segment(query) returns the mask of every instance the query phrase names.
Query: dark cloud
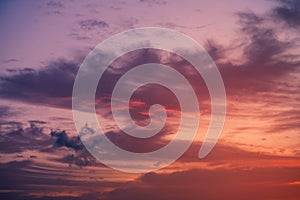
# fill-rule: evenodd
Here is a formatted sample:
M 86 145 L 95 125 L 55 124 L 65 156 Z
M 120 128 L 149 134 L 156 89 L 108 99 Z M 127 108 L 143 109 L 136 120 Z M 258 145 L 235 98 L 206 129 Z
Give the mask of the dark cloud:
M 230 62 L 220 63 L 219 67 L 223 77 L 227 91 L 229 97 L 234 95 L 247 96 L 244 94 L 253 94 L 250 97 L 252 102 L 254 96 L 262 92 L 267 92 L 274 91 L 276 82 L 271 82 L 283 77 L 290 72 L 292 72 L 299 67 L 300 62 L 289 59 L 289 50 L 294 49 L 295 45 L 292 39 L 288 41 L 280 40 L 278 36 L 278 30 L 265 25 L 270 21 L 263 15 L 258 15 L 250 11 L 238 13 L 237 14 L 239 20 L 241 41 L 243 40 L 238 47 L 245 59 L 244 63 L 235 65 Z M 14 71 L 8 76 L 2 76 L 0 84 L 1 86 L 0 93 L 1 97 L 29 102 L 71 108 L 71 97 L 74 80 L 79 66 L 77 62 L 68 62 L 60 59 L 59 61 L 51 63 L 41 70 L 35 70 L 30 68 L 26 68 Z M 115 83 L 122 74 L 134 66 L 150 62 L 154 62 L 159 63 L 164 55 L 151 49 L 128 53 L 129 56 L 118 59 L 110 66 L 102 80 L 103 91 L 98 94 L 103 99 L 107 98 L 111 92 Z M 78 138 L 69 138 L 66 133 L 55 133 L 56 141 L 56 147 L 66 147 L 75 150 L 82 149 L 82 145 L 78 144 Z M 219 45 L 216 41 L 207 40 L 207 48 L 209 52 L 216 61 L 222 60 L 230 48 Z M 183 60 L 171 60 L 164 64 L 173 64 L 175 68 L 187 73 L 191 72 L 184 67 L 188 64 Z M 93 26 L 99 27 L 106 26 L 104 21 L 90 20 L 83 20 L 81 25 L 86 28 Z M 142 95 L 139 97 L 154 98 L 149 104 L 157 103 L 156 100 L 160 100 L 162 96 L 167 95 L 164 90 L 156 94 L 146 95 Z M 118 137 L 119 132 L 107 132 L 107 136 L 116 143 L 124 144 L 124 138 Z M 141 109 L 136 109 L 136 113 L 132 115 L 137 121 L 146 119 L 148 115 L 139 115 Z M 193 85 L 198 85 L 200 80 L 192 78 Z M 101 101 L 105 107 L 111 105 L 106 101 Z M 111 112 L 106 112 L 106 117 L 110 118 Z M 123 148 L 130 148 L 132 143 L 125 143 L 129 146 Z M 293 122 L 293 127 L 296 127 L 297 122 Z M 283 60 L 281 58 L 282 54 L 286 54 Z M 148 110 L 143 107 L 143 111 Z M 282 125 L 283 129 L 287 127 Z
M 71 106 L 71 100 L 67 98 L 71 97 L 74 80 L 78 69 L 78 64 L 74 62 L 68 62 L 63 60 L 59 60 L 51 63 L 40 70 L 36 70 L 31 68 L 24 68 L 14 72 L 7 76 L 0 76 L 0 97 L 5 98 L 36 103 L 52 105 L 52 106 L 69 107 Z
M 9 107 L 5 106 L 0 106 L 0 118 L 3 118 L 9 115 Z
M 88 152 L 82 143 L 79 137 L 80 136 L 70 136 L 64 131 L 51 131 L 50 136 L 55 139 L 53 144 L 53 148 L 58 149 L 62 147 L 66 147 L 66 148 L 74 150 L 74 152 L 69 153 L 63 157 L 61 158 L 55 159 L 55 161 L 66 163 L 70 166 L 75 165 L 81 167 L 93 165 L 98 165 L 102 166 L 101 164 L 97 163 L 96 164 L 96 159 Z M 85 131 L 89 131 L 89 133 L 93 132 L 94 131 L 87 126 L 83 128 L 82 133 L 85 129 Z M 47 149 L 47 151 L 50 151 L 54 149 L 52 149 Z
M 190 161 L 195 162 L 199 162 L 199 168 L 171 173 L 153 172 L 143 175 L 136 180 L 128 183 L 125 187 L 119 188 L 104 194 L 104 199 L 130 199 L 134 198 L 153 199 L 275 199 L 295 199 L 295 196 L 299 196 L 299 185 L 292 184 L 298 182 L 300 169 L 297 167 L 290 167 L 289 163 L 297 163 L 297 157 L 292 158 L 275 156 L 269 156 L 258 153 L 245 151 L 234 147 L 218 145 L 204 160 L 197 159 L 197 152 L 191 152 L 198 148 L 186 153 L 184 156 L 196 155 L 194 160 L 186 160 L 187 158 L 182 158 L 185 164 Z M 213 167 L 208 169 L 200 167 L 203 162 L 213 162 L 207 165 Z M 275 163 L 284 163 L 288 164 L 285 166 L 277 167 Z
M 237 13 L 239 27 L 239 36 L 230 47 L 220 46 L 216 41 L 208 41 L 206 46 L 208 51 L 216 61 L 221 72 L 225 85 L 226 90 L 228 97 L 232 96 L 243 93 L 243 94 L 248 93 L 257 94 L 261 92 L 270 92 L 277 89 L 273 85 L 278 81 L 282 81 L 287 80 L 286 76 L 290 73 L 295 72 L 299 69 L 300 63 L 300 54 L 292 54 L 291 52 L 297 48 L 298 48 L 295 42 L 296 38 L 280 39 L 278 35 L 280 30 L 268 25 L 270 23 L 274 23 L 265 15 L 258 15 L 251 11 L 246 11 Z M 225 58 L 230 51 L 241 53 L 241 61 L 237 64 Z M 248 95 L 247 98 L 251 98 L 253 97 Z
M 62 9 L 66 7 L 59 1 L 49 1 L 49 3 L 48 1 L 46 5 L 53 8 Z
M 82 151 L 76 154 L 69 154 L 64 157 L 60 159 L 56 159 L 56 161 L 63 162 L 63 163 L 67 163 L 70 165 L 68 166 L 76 165 L 80 167 L 82 167 L 94 165 L 96 164 L 96 159 L 92 156 L 86 151 Z
M 208 39 L 205 45 L 205 47 L 209 55 L 213 58 L 214 62 L 218 63 L 219 60 L 224 58 L 225 56 L 225 52 L 228 50 L 226 49 L 222 46 L 216 43 L 217 42 L 211 39 Z
M 3 131 L 1 136 L 0 147 L 0 152 L 3 153 L 16 153 L 25 151 L 30 150 L 37 150 L 41 149 L 46 148 L 52 143 L 49 136 L 43 133 L 43 127 L 39 127 L 35 122 L 31 121 L 29 127 L 24 128 L 24 125 L 19 122 L 9 121 L 7 122 L 2 122 L 0 125 Z
M 248 92 L 267 91 L 272 87 L 271 81 L 283 76 L 299 67 L 300 61 L 299 55 L 292 55 L 288 52 L 296 47 L 293 39 L 285 41 L 279 39 L 277 30 L 265 25 L 267 18 L 265 15 L 258 15 L 250 11 L 246 12 L 241 12 L 237 14 L 239 20 L 240 30 L 240 44 L 235 49 L 242 52 L 242 56 L 245 61 L 243 64 L 233 64 L 229 61 L 218 64 L 224 79 L 226 89 L 229 96 L 236 92 L 240 93 L 241 89 Z M 70 62 L 62 60 L 58 60 L 39 70 L 28 68 L 10 71 L 10 75 L 1 77 L 0 82 L 0 97 L 29 102 L 69 108 L 71 107 L 71 98 L 73 85 L 77 70 L 80 62 Z M 124 72 L 130 67 L 149 62 L 159 62 L 161 55 L 148 51 L 142 51 L 133 53 L 126 58 L 115 62 L 110 68 L 106 74 L 108 78 L 103 81 L 104 90 L 109 91 L 113 85 L 112 83 L 119 76 L 115 74 Z M 206 46 L 208 51 L 217 63 L 225 58 L 227 52 L 233 47 L 225 47 L 212 40 L 208 40 Z M 100 20 L 90 19 L 80 21 L 80 26 L 85 29 L 89 29 L 93 27 L 103 28 L 109 25 L 105 22 Z M 181 65 L 181 69 L 184 69 L 183 64 L 187 64 L 180 60 L 172 60 L 166 64 L 173 64 L 177 66 Z M 198 79 L 192 79 L 193 85 L 197 85 Z
M 295 47 L 292 41 L 293 41 L 291 37 L 289 41 L 283 41 L 279 40 L 278 35 L 278 30 L 272 28 L 268 28 L 264 23 L 264 21 L 262 18 L 251 12 L 246 13 L 238 13 L 240 21 L 241 27 L 241 32 L 245 34 L 247 40 L 248 38 L 249 43 L 244 46 L 243 52 L 247 59 L 247 64 L 253 67 L 265 67 L 269 65 L 275 64 L 273 68 L 278 67 L 275 63 L 271 63 L 275 61 L 279 62 L 279 60 L 276 60 L 275 56 L 287 51 Z M 284 68 L 288 71 L 288 66 Z M 284 64 L 290 64 L 288 63 L 281 63 Z
M 23 124 L 22 123 L 17 121 L 1 120 L 0 123 L 0 132 L 1 136 L 5 136 L 6 134 L 10 132 L 17 131 L 21 130 L 23 128 Z
M 290 27 L 295 28 L 300 28 L 300 1 L 298 0 L 277 0 L 280 4 L 280 5 L 273 9 L 273 16 L 283 21 L 284 23 Z
M 44 150 L 47 148 L 46 152 L 63 156 L 62 157 L 49 160 L 59 162 L 61 165 L 49 165 L 49 163 L 39 163 L 39 156 L 30 156 L 30 159 L 20 162 L 17 161 L 0 164 L 1 176 L 0 188 L 6 192 L 0 192 L 0 196 L 5 197 L 11 197 L 17 199 L 38 198 L 33 194 L 39 190 L 39 198 L 46 199 L 51 196 L 51 192 L 63 196 L 56 197 L 59 199 L 66 199 L 70 198 L 79 199 L 88 199 L 96 197 L 103 199 L 130 199 L 134 198 L 154 199 L 197 199 L 201 198 L 210 199 L 239 199 L 243 197 L 258 199 L 271 199 L 274 197 L 284 197 L 288 199 L 298 194 L 299 190 L 298 186 L 291 184 L 299 179 L 299 168 L 287 167 L 271 167 L 261 168 L 266 163 L 275 161 L 285 163 L 297 163 L 297 158 L 288 158 L 263 155 L 259 153 L 253 153 L 232 147 L 218 145 L 209 156 L 202 160 L 198 160 L 197 155 L 199 148 L 198 144 L 190 149 L 178 162 L 183 162 L 186 166 L 190 162 L 197 162 L 208 163 L 208 166 L 220 166 L 215 169 L 196 169 L 168 174 L 160 173 L 150 173 L 143 175 L 136 180 L 124 184 L 120 182 L 110 182 L 102 179 L 100 171 L 97 176 L 94 176 L 95 171 L 88 172 L 82 167 L 89 166 L 103 168 L 103 165 L 96 162 L 94 158 L 84 149 L 78 137 L 69 135 L 64 131 L 53 131 L 51 134 L 52 139 L 48 137 L 41 140 L 35 139 L 43 130 L 36 125 L 44 125 L 36 120 L 31 120 L 30 128 L 21 128 L 19 131 L 7 133 L 15 143 L 10 143 L 11 147 L 18 148 L 25 147 L 26 150 Z M 95 186 L 97 189 L 114 188 L 111 192 L 101 192 L 92 190 Z M 78 166 L 84 171 L 76 174 L 72 165 Z M 77 195 L 73 195 L 72 191 L 85 191 Z M 8 151 L 5 153 L 22 152 L 22 148 L 20 151 Z M 69 167 L 66 166 L 62 167 L 61 163 L 66 163 Z M 245 162 L 249 165 L 240 165 Z M 252 166 L 249 161 L 256 164 Z M 85 131 L 92 132 L 92 130 L 88 129 Z M 85 177 L 81 180 L 77 177 Z M 223 166 L 230 166 L 228 169 Z M 4 149 L 9 149 L 5 145 Z M 210 188 L 215 188 L 214 192 Z M 250 191 L 251 195 L 247 196 Z M 94 187 L 90 187 L 91 183 Z M 0 145 L 3 148 L 2 142 Z
M 49 134 L 53 137 L 56 138 L 56 139 L 54 143 L 54 147 L 62 147 L 64 146 L 68 148 L 74 149 L 75 151 L 82 150 L 84 148 L 83 145 L 80 140 L 79 136 L 77 136 L 69 137 L 65 131 L 57 132 L 58 131 L 53 131 Z
M 66 6 L 60 1 L 53 0 L 49 1 L 45 4 L 46 10 L 47 11 L 46 14 L 51 15 L 63 15 L 63 11 L 65 10 Z
M 231 130 L 237 133 L 242 133 L 251 130 L 256 130 L 262 134 L 288 134 L 292 131 L 299 132 L 300 115 L 298 102 L 300 92 L 299 87 L 299 79 L 294 77 L 298 76 L 300 67 L 300 57 L 298 41 L 298 36 L 293 34 L 295 30 L 292 30 L 278 22 L 278 16 L 274 17 L 270 17 L 270 12 L 262 14 L 257 14 L 249 9 L 245 11 L 236 13 L 238 24 L 238 36 L 230 46 L 225 46 L 219 45 L 217 41 L 207 41 L 206 48 L 217 64 L 220 70 L 225 86 L 227 97 L 231 104 L 227 106 L 227 117 L 233 116 L 240 118 L 247 117 L 259 119 L 269 124 L 263 127 L 246 126 L 237 130 Z M 291 8 L 295 1 L 281 1 L 280 7 Z M 239 62 L 225 58 L 231 53 L 240 56 Z M 247 108 L 239 102 L 248 103 Z M 253 103 L 261 104 L 263 106 L 253 106 Z M 286 22 L 295 24 L 292 19 L 283 19 L 286 20 L 291 20 L 291 22 Z M 292 9 L 299 9 L 295 5 Z M 281 37 L 284 35 L 288 35 L 288 37 Z M 291 7 L 286 7 L 287 3 Z M 272 13 L 275 8 L 271 9 Z
M 62 167 L 61 165 L 57 165 L 38 163 L 32 160 L 27 160 L 25 161 L 15 161 L 7 163 L 0 163 L 0 171 L 1 169 L 0 178 L 0 198 L 3 199 L 39 199 L 93 199 L 99 198 L 100 194 L 99 190 L 104 190 L 108 188 L 121 186 L 123 183 L 116 182 L 112 182 L 101 179 L 101 171 L 93 170 L 95 171 L 85 170 L 79 167 L 79 169 L 67 167 Z M 84 179 L 79 179 L 80 176 Z
M 53 161 L 61 163 L 65 163 L 71 166 L 73 164 L 81 167 L 91 165 L 98 165 L 95 160 L 84 147 L 79 137 L 77 136 L 72 136 L 68 135 L 65 131 L 53 131 L 49 134 L 44 132 L 44 128 L 43 125 L 47 122 L 36 120 L 29 120 L 29 127 L 24 127 L 23 123 L 10 121 L 8 122 L 1 122 L 0 125 L 1 129 L 0 152 L 5 154 L 18 153 L 22 154 L 22 152 L 30 150 L 52 154 L 60 153 L 62 157 L 53 159 Z M 36 155 L 29 155 L 29 158 L 35 158 L 39 159 Z M 20 154 L 21 158 L 24 157 Z
M 51 117 L 48 119 L 55 121 L 68 121 L 72 122 L 73 120 L 69 118 L 61 117 Z
M 80 19 L 77 23 L 78 23 L 71 31 L 69 35 L 73 37 L 77 40 L 79 41 L 86 40 L 91 40 L 91 41 L 95 38 L 103 37 L 107 37 L 107 35 L 109 32 L 109 24 L 103 20 L 102 20 L 95 18 L 87 18 L 89 19 L 82 18 L 84 19 Z M 92 7 L 93 10 L 95 7 L 95 5 L 90 7 Z M 98 11 L 92 11 L 90 12 L 94 12 L 98 13 Z
M 50 106 L 54 106 L 66 108 L 71 108 L 71 101 L 73 85 L 80 62 L 75 61 L 71 62 L 63 60 L 58 60 L 47 65 L 39 70 L 37 70 L 30 68 L 24 68 L 10 71 L 9 75 L 2 75 L 0 78 L 0 97 L 8 99 L 18 100 L 35 104 L 41 104 Z M 101 90 L 98 95 L 104 100 L 101 102 L 105 102 L 105 98 L 109 97 L 117 80 L 127 71 L 135 66 L 147 63 L 161 63 L 170 65 L 188 76 L 191 67 L 185 67 L 189 64 L 183 60 L 170 60 L 164 63 L 162 61 L 163 57 L 168 54 L 162 51 L 151 49 L 147 49 L 143 50 L 139 50 L 132 52 L 120 57 L 107 69 L 101 80 Z M 192 85 L 199 85 L 199 79 L 190 78 L 193 82 Z M 159 91 L 156 96 L 158 101 L 160 98 Z M 168 96 L 166 93 L 164 96 Z
M 29 120 L 31 121 L 27 121 L 32 125 L 30 126 L 37 124 L 46 124 L 47 122 L 39 120 Z
M 88 20 L 83 20 L 79 22 L 80 27 L 85 30 L 87 30 L 106 28 L 109 26 L 105 21 L 93 19 L 86 19 Z
M 295 199 L 295 197 L 300 195 L 299 185 L 288 184 L 299 180 L 299 168 L 257 168 L 255 169 L 232 169 L 228 170 L 224 169 L 207 170 L 203 169 L 198 169 L 168 174 L 162 174 L 150 173 L 146 174 L 136 181 L 130 183 L 124 188 L 115 190 L 106 194 L 104 199 L 170 199 L 174 200 L 179 199 L 248 199 Z

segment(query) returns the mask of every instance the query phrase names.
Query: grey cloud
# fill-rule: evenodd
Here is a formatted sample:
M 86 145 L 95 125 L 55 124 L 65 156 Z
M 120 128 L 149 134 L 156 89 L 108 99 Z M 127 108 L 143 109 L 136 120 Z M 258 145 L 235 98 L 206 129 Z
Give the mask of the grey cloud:
M 298 79 L 293 77 L 299 73 L 300 65 L 300 54 L 296 51 L 298 47 L 297 36 L 285 38 L 279 37 L 280 34 L 287 34 L 291 33 L 291 29 L 286 28 L 269 16 L 269 13 L 261 14 L 257 14 L 248 10 L 236 14 L 239 26 L 239 37 L 232 43 L 231 47 L 219 45 L 216 41 L 208 42 L 206 46 L 210 54 L 216 61 L 222 75 L 226 90 L 227 97 L 232 101 L 237 103 L 232 106 L 228 106 L 227 116 L 234 115 L 239 117 L 243 117 L 245 113 L 236 112 L 235 108 L 239 108 L 239 101 L 248 102 L 251 110 L 248 116 L 255 116 L 260 119 L 267 121 L 270 125 L 260 129 L 257 131 L 268 133 L 283 133 L 291 130 L 295 131 L 299 130 L 299 106 L 297 100 L 299 92 Z M 225 58 L 231 51 L 241 53 L 242 62 L 236 64 Z M 263 107 L 251 107 L 253 102 L 262 103 Z M 256 127 L 244 127 L 254 130 Z M 238 133 L 242 132 L 247 130 L 237 130 Z M 279 109 L 286 108 L 285 112 Z M 268 110 L 273 107 L 273 112 Z
M 50 7 L 60 9 L 65 8 L 65 6 L 59 1 L 49 1 L 49 3 L 48 1 L 46 5 Z
M 86 151 L 82 151 L 82 152 L 75 154 L 69 154 L 66 156 L 60 159 L 56 159 L 56 161 L 67 163 L 70 165 L 68 166 L 72 166 L 73 164 L 78 166 L 81 167 L 93 165 L 95 165 L 96 161 L 97 160 Z
M 221 59 L 225 57 L 225 52 L 228 50 L 226 49 L 222 46 L 218 44 L 217 43 L 217 42 L 211 39 L 208 39 L 205 45 L 205 47 L 208 53 L 213 59 L 216 63 Z
M 79 137 L 77 136 L 69 137 L 65 131 L 53 131 L 49 134 L 56 139 L 54 143 L 54 147 L 60 147 L 64 146 L 68 148 L 74 149 L 75 151 L 80 150 L 82 150 L 84 148 L 82 143 L 81 142 Z
M 37 150 L 41 149 L 46 148 L 52 143 L 49 136 L 43 133 L 43 127 L 40 127 L 35 123 L 31 121 L 29 127 L 25 128 L 24 128 L 23 124 L 19 122 L 9 121 L 7 122 L 3 122 L 0 124 L 3 129 L 2 132 L 0 144 L 0 152 L 3 153 L 16 153 L 25 151 L 30 150 Z
M 69 107 L 71 106 L 70 99 L 66 99 L 67 97 L 71 97 L 72 93 L 73 84 L 78 68 L 78 64 L 74 62 L 68 62 L 63 60 L 59 60 L 49 64 L 43 68 L 39 70 L 28 68 L 23 68 L 11 73 L 10 75 L 0 77 L 0 97 L 5 98 L 19 100 L 29 102 L 52 105 L 52 106 Z
M 19 122 L 15 122 L 11 121 L 7 122 L 0 122 L 1 129 L 0 152 L 5 154 L 16 153 L 21 153 L 30 150 L 49 153 L 49 154 L 62 152 L 62 158 L 56 158 L 55 161 L 65 163 L 69 165 L 74 164 L 81 167 L 89 165 L 94 165 L 96 164 L 95 160 L 84 147 L 79 137 L 77 136 L 71 136 L 64 131 L 53 131 L 49 134 L 45 133 L 43 125 L 47 122 L 36 120 L 29 120 L 30 126 L 25 128 L 23 124 Z M 69 154 L 65 155 L 66 147 Z M 37 157 L 30 157 L 33 158 L 39 158 Z
M 80 19 L 77 23 L 70 31 L 69 35 L 78 41 L 84 41 L 94 39 L 92 38 L 107 37 L 108 35 L 110 30 L 109 26 L 110 26 L 108 23 L 103 20 L 102 20 L 95 18 L 84 18 L 83 16 L 79 15 Z M 93 12 L 95 11 L 90 11 Z
M 290 27 L 295 28 L 300 28 L 300 1 L 296 0 L 277 0 L 280 4 L 280 5 L 273 9 L 273 16 L 281 20 L 287 25 Z
M 83 20 L 79 22 L 80 27 L 85 30 L 89 30 L 103 28 L 107 28 L 109 26 L 105 21 L 93 19 L 86 19 L 88 20 Z
M 81 167 L 93 165 L 99 165 L 99 163 L 97 163 L 95 158 L 87 151 L 80 139 L 79 136 L 70 136 L 65 132 L 67 131 L 51 131 L 50 136 L 55 139 L 54 143 L 53 144 L 53 148 L 58 149 L 62 147 L 66 147 L 66 148 L 74 150 L 74 152 L 70 153 L 67 155 L 61 158 L 55 159 L 55 161 L 66 163 L 70 166 L 74 165 L 73 164 L 78 166 Z M 85 129 L 91 133 L 94 131 L 90 128 L 86 126 Z M 50 153 L 52 149 L 50 149 Z
M 9 107 L 5 106 L 0 106 L 0 118 L 3 118 L 9 115 Z
M 248 65 L 252 65 L 252 68 L 267 65 L 268 63 L 270 66 L 275 59 L 274 56 L 279 55 L 293 47 L 292 41 L 280 41 L 277 36 L 277 30 L 270 28 L 265 28 L 264 26 L 262 18 L 253 13 L 250 12 L 246 13 L 238 13 L 241 25 L 241 31 L 249 37 L 250 43 L 245 46 L 243 50 L 244 54 L 248 60 Z M 274 64 L 273 69 L 276 67 L 280 67 L 275 65 Z
M 28 121 L 31 125 L 40 124 L 46 124 L 47 122 L 39 120 L 30 120 Z
M 289 73 L 296 72 L 300 65 L 300 54 L 290 54 L 290 50 L 297 48 L 294 37 L 287 40 L 281 40 L 278 36 L 279 30 L 265 25 L 268 23 L 274 23 L 269 21 L 268 17 L 264 15 L 258 15 L 250 11 L 237 13 L 240 27 L 240 34 L 239 36 L 230 47 L 220 46 L 216 41 L 208 41 L 206 46 L 208 51 L 217 62 L 223 78 L 228 96 L 249 92 L 256 94 L 259 92 L 269 92 L 275 89 L 271 83 L 284 78 Z M 236 64 L 232 63 L 228 60 L 220 62 L 231 50 L 241 52 L 243 60 L 242 64 Z
M 7 163 L 0 163 L 0 189 L 1 187 L 0 196 L 1 199 L 34 199 L 38 200 L 45 199 L 71 200 L 76 199 L 97 199 L 101 194 L 99 190 L 108 188 L 121 186 L 123 183 L 116 182 L 112 182 L 101 179 L 101 173 L 96 171 L 92 171 L 81 169 L 80 170 L 66 166 L 66 167 L 59 165 L 52 165 L 41 163 L 31 160 L 24 161 L 15 161 Z M 79 179 L 80 176 L 84 179 Z
M 61 1 L 51 0 L 52 1 L 48 1 L 45 5 L 46 9 L 46 14 L 49 15 L 61 15 L 65 14 L 62 12 L 65 10 L 66 6 Z M 43 5 L 42 7 L 44 7 Z

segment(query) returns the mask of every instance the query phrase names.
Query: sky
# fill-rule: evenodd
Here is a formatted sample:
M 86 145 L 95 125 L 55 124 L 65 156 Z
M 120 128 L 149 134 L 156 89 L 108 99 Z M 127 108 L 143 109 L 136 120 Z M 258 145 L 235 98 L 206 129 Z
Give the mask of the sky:
M 6 199 L 200 199 L 299 199 L 300 195 L 300 16 L 300 2 L 296 0 L 267 0 L 191 1 L 143 0 L 121 1 L 33 1 L 4 1 L 0 1 L 0 161 L 0 198 Z M 174 137 L 177 131 L 181 113 L 179 101 L 169 89 L 154 84 L 141 87 L 132 95 L 129 104 L 131 118 L 139 125 L 144 126 L 149 123 L 149 107 L 154 104 L 163 104 L 167 114 L 165 126 L 158 134 L 145 140 L 128 137 L 115 122 L 111 110 L 111 94 L 118 80 L 129 70 L 141 64 L 158 63 L 167 65 L 181 73 L 188 79 L 197 97 L 200 108 L 200 125 L 196 138 L 190 147 L 178 160 L 159 170 L 147 173 L 125 173 L 107 167 L 88 152 L 78 136 L 72 113 L 72 93 L 75 77 L 82 62 L 94 47 L 113 35 L 133 28 L 158 27 L 172 29 L 185 34 L 199 43 L 206 50 L 218 67 L 224 83 L 227 99 L 227 110 L 224 128 L 217 144 L 207 157 L 199 160 L 198 153 L 209 125 L 211 114 L 211 100 L 203 78 L 196 73 L 192 65 L 181 57 L 165 51 L 156 49 L 146 49 L 130 52 L 115 60 L 104 73 L 98 84 L 95 102 L 98 121 L 103 125 L 105 134 L 113 143 L 126 150 L 139 153 L 152 151 L 167 145 Z M 92 125 L 86 124 L 81 131 L 94 131 Z M 153 74 L 160 74 L 153 69 Z

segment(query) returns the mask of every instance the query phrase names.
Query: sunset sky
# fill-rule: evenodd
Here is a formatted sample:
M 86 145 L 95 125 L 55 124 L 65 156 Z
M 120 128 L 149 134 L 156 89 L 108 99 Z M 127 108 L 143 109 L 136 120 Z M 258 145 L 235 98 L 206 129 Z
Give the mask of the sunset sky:
M 262 200 L 275 199 L 296 200 L 300 198 L 300 0 L 275 0 L 183 1 L 175 0 L 89 1 L 53 1 L 10 1 L 2 0 L 0 6 L 0 199 L 174 199 L 253 199 Z M 162 50 L 154 49 L 137 50 L 126 54 L 114 61 L 105 72 L 98 85 L 95 102 L 98 121 L 103 125 L 106 136 L 119 147 L 132 152 L 146 152 L 160 148 L 172 140 L 176 133 L 181 116 L 179 102 L 171 91 L 155 84 L 142 87 L 133 95 L 129 104 L 131 117 L 139 125 L 146 125 L 149 121 L 149 107 L 154 104 L 163 104 L 168 114 L 165 127 L 155 136 L 145 140 L 132 138 L 122 132 L 115 122 L 111 113 L 111 93 L 118 79 L 129 70 L 139 65 L 149 63 L 162 63 L 175 69 L 186 77 L 195 91 L 200 109 L 200 126 L 195 140 L 188 150 L 174 163 L 157 171 L 146 173 L 125 173 L 107 167 L 88 152 L 78 137 L 72 113 L 72 93 L 74 81 L 80 65 L 91 50 L 97 45 L 114 34 L 134 28 L 159 27 L 172 29 L 187 35 L 204 47 L 216 64 L 223 79 L 227 97 L 227 111 L 225 124 L 219 141 L 210 154 L 202 160 L 197 157 L 209 124 L 211 115 L 211 104 L 207 86 L 191 64 L 179 56 Z M 94 127 L 88 124 L 81 131 L 92 131 Z

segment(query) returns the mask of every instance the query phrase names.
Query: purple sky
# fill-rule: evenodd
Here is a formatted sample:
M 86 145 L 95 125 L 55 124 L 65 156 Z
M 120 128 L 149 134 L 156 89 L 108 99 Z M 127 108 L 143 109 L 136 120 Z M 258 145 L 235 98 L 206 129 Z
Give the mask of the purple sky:
M 60 1 L 56 0 L 38 1 L 18 1 L 0 1 L 0 183 L 0 199 L 97 199 L 184 199 L 299 199 L 300 193 L 300 142 L 300 84 L 300 4 L 298 0 L 275 0 L 183 1 L 151 0 L 117 1 Z M 147 121 L 147 105 L 158 102 L 172 105 L 166 108 L 170 115 L 169 123 L 162 132 L 164 137 L 153 138 L 160 140 L 137 145 L 130 140 L 118 135 L 110 111 L 109 93 L 117 80 L 125 70 L 143 63 L 157 62 L 170 64 L 188 77 L 194 88 L 200 88 L 202 93 L 197 93 L 202 110 L 201 115 L 202 122 L 197 139 L 186 153 L 176 162 L 161 170 L 145 174 L 132 174 L 122 173 L 109 168 L 93 158 L 86 150 L 77 136 L 71 110 L 73 84 L 78 68 L 91 49 L 104 40 L 117 33 L 133 28 L 150 26 L 169 28 L 186 34 L 195 40 L 206 49 L 217 65 L 223 78 L 227 96 L 227 117 L 220 141 L 213 152 L 205 160 L 198 160 L 197 154 L 206 131 L 210 116 L 210 100 L 202 79 L 194 76 L 186 62 L 159 51 L 139 51 L 126 55 L 113 63 L 103 79 L 104 90 L 98 91 L 96 103 L 99 103 L 99 120 L 107 126 L 106 136 L 122 147 L 136 151 L 159 147 L 171 138 L 173 129 L 178 121 L 178 102 L 169 100 L 174 97 L 166 91 L 156 88 L 156 93 L 140 96 L 138 91 L 131 104 L 136 122 L 143 124 Z M 125 67 L 118 71 L 113 67 L 120 66 Z

